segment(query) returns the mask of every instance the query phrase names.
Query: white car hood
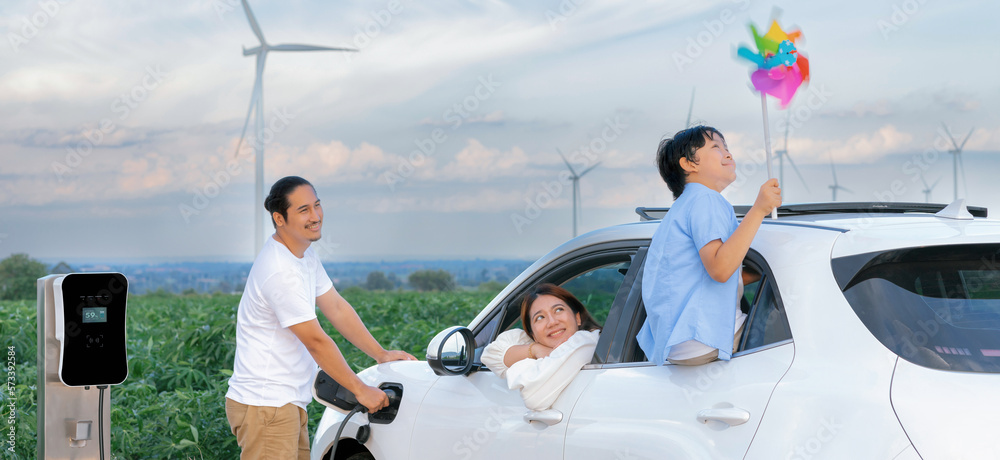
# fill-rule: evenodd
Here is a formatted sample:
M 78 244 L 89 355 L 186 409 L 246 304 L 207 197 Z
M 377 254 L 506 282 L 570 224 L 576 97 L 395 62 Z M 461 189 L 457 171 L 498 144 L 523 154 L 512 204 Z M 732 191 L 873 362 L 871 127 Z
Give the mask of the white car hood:
M 899 358 L 894 372 L 890 395 L 893 407 L 901 424 L 917 453 L 925 460 L 943 460 L 1000 458 L 1000 431 L 997 417 L 1000 413 L 1000 374 L 944 371 L 922 367 Z

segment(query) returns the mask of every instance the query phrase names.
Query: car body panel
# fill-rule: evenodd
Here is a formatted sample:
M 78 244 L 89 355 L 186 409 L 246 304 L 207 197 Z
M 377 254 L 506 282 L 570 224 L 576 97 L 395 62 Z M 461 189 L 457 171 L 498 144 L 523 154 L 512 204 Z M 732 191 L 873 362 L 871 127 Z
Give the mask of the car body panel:
M 470 375 L 440 378 L 427 394 L 418 413 L 410 447 L 412 459 L 439 458 L 508 460 L 512 458 L 563 458 L 562 448 L 567 424 L 565 420 L 550 426 L 537 422 L 529 423 L 524 420 L 528 411 L 518 391 L 508 389 L 505 381 L 486 369 Z M 575 380 L 560 396 L 550 410 L 568 415 L 585 382 Z
M 966 221 L 942 218 L 927 217 L 904 223 L 895 223 L 888 225 L 880 225 L 857 223 L 858 227 L 850 230 L 836 246 L 831 256 L 835 258 L 858 254 L 927 245 L 944 245 L 997 242 L 1000 235 L 1000 222 L 985 220 Z
M 915 449 L 925 460 L 946 460 L 1000 458 L 1000 437 L 994 416 L 1000 413 L 1000 374 L 941 371 L 920 366 L 899 358 L 891 386 L 891 400 L 903 428 L 912 441 Z
M 851 308 L 836 282 L 830 262 L 831 251 L 849 232 L 818 231 L 803 227 L 778 229 L 773 226 L 760 231 L 754 241 L 754 248 L 767 259 L 786 311 L 795 346 L 795 360 L 774 391 L 754 441 L 745 459 L 855 458 L 858 452 L 871 454 L 870 458 L 892 458 L 909 445 L 887 398 L 896 356 L 882 345 L 867 329 Z
M 396 361 L 373 366 L 359 373 L 361 380 L 367 384 L 376 386 L 384 382 L 395 382 L 403 384 L 403 397 L 395 420 L 388 424 L 371 424 L 371 438 L 365 445 L 377 459 L 409 459 L 409 441 L 418 410 L 427 392 L 440 377 L 434 374 L 425 361 Z M 311 449 L 311 460 L 321 460 L 334 443 L 336 432 L 347 413 L 327 407 L 318 426 Z M 367 414 L 354 414 L 342 434 L 342 438 L 353 438 L 361 425 L 367 423 Z
M 593 369 L 584 369 L 577 378 L 592 381 L 577 403 L 570 418 L 565 458 L 615 459 L 619 458 L 688 459 L 741 458 L 752 440 L 774 387 L 788 368 L 794 356 L 793 343 L 786 344 L 742 356 L 728 361 L 716 361 L 702 366 L 650 365 Z M 749 422 L 731 426 L 721 421 L 698 422 L 698 416 L 701 411 L 721 408 L 733 408 L 748 412 Z M 642 420 L 643 424 L 628 423 L 629 420 Z

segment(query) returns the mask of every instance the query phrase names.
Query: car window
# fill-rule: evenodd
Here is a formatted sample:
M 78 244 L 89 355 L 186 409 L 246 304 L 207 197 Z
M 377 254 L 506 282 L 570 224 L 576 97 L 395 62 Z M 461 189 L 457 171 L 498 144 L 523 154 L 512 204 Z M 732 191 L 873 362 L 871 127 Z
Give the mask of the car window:
M 485 326 L 479 330 L 475 337 L 475 341 L 477 350 L 480 350 L 491 341 L 494 336 L 494 333 L 503 315 L 499 314 L 494 314 L 492 318 L 490 318 Z
M 604 324 L 611 306 L 627 272 L 629 266 L 629 262 L 620 262 L 586 271 L 560 285 L 575 295 L 588 310 L 597 322 L 602 325 Z
M 739 351 L 747 350 L 791 339 L 790 329 L 773 281 L 769 278 L 768 271 L 759 254 L 751 249 L 744 263 L 744 270 L 751 280 L 744 287 L 744 295 L 741 301 L 741 310 L 748 314 L 747 323 Z M 637 307 L 633 317 L 622 319 L 630 324 L 630 341 L 624 345 L 623 362 L 648 362 L 648 359 L 637 343 L 635 337 L 645 320 L 645 306 L 642 302 L 641 296 L 637 296 Z M 631 290 L 641 292 L 642 278 L 639 276 Z
M 744 334 L 744 340 L 740 350 L 748 350 L 787 340 L 792 338 L 784 310 L 776 299 L 772 281 L 766 278 L 761 282 L 761 287 L 747 324 Z
M 553 262 L 552 266 L 539 271 L 538 275 L 529 279 L 512 292 L 508 298 L 498 306 L 497 311 L 477 333 L 475 337 L 477 349 L 476 355 L 477 361 L 484 347 L 494 339 L 501 332 L 514 328 L 521 328 L 520 311 L 521 296 L 530 288 L 542 283 L 553 283 L 561 286 L 578 297 L 599 324 L 604 324 L 620 289 L 637 248 L 631 247 L 611 250 L 601 250 L 584 253 L 566 260 Z
M 742 269 L 743 271 L 742 275 L 744 279 L 751 281 L 745 283 L 743 297 L 740 308 L 743 313 L 749 314 L 750 308 L 753 304 L 758 294 L 761 283 L 762 277 L 759 270 L 755 267 L 751 265 L 744 265 Z
M 1000 253 L 1000 244 L 963 244 L 958 245 L 914 247 L 833 259 L 833 267 L 846 299 L 861 321 L 880 342 L 903 359 L 923 367 L 960 372 L 1000 373 L 1000 270 L 994 261 Z M 855 269 L 859 260 L 865 264 Z

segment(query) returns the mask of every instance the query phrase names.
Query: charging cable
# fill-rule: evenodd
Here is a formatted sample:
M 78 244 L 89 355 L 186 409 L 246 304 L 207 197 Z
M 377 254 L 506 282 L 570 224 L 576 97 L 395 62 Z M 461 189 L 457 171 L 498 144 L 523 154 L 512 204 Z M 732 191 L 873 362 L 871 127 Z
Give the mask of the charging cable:
M 361 404 L 357 404 L 346 416 L 340 425 L 337 432 L 335 436 L 335 441 L 330 452 L 337 452 L 337 449 L 343 430 L 352 416 L 360 411 L 361 412 L 366 412 L 367 408 Z
M 98 422 L 99 434 L 99 439 L 100 459 L 103 460 L 105 459 L 105 455 L 103 439 L 103 421 L 104 391 L 109 387 L 106 385 L 101 385 L 96 387 L 99 389 L 99 418 Z

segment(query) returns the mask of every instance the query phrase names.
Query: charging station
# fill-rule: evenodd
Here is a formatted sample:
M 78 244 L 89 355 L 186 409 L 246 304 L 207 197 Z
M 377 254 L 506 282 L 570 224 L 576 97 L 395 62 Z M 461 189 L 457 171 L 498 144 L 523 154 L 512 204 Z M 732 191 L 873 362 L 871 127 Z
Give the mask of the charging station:
M 74 273 L 65 275 L 50 275 L 37 281 L 38 398 L 37 459 L 70 459 L 77 460 L 110 458 L 110 385 L 120 384 L 127 378 L 126 321 L 128 280 L 120 273 Z

